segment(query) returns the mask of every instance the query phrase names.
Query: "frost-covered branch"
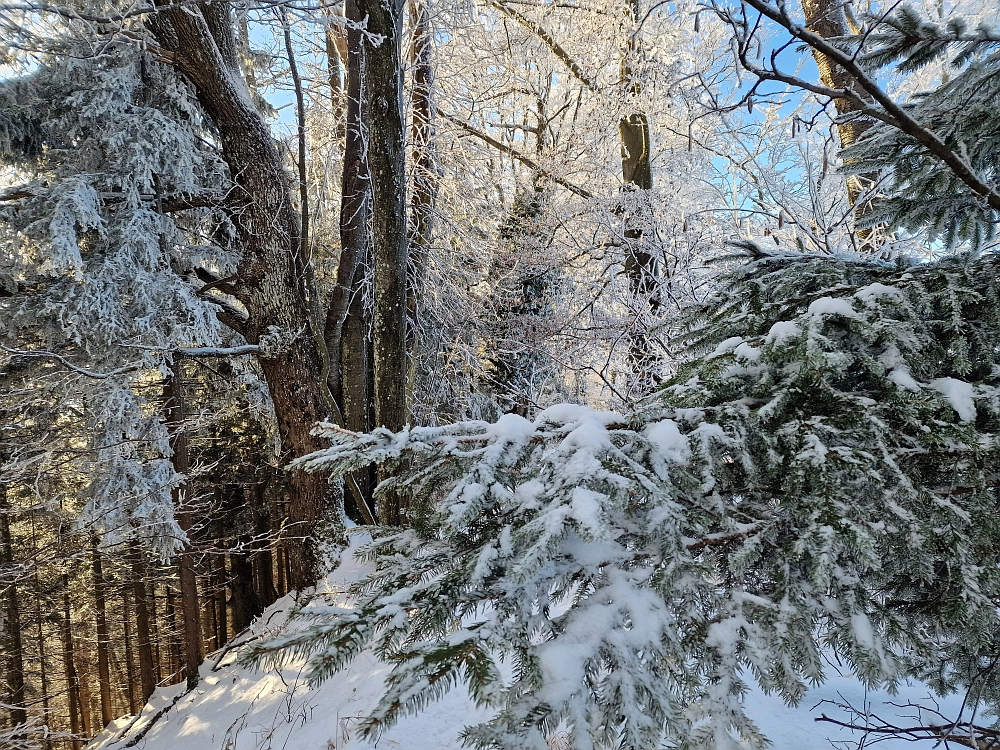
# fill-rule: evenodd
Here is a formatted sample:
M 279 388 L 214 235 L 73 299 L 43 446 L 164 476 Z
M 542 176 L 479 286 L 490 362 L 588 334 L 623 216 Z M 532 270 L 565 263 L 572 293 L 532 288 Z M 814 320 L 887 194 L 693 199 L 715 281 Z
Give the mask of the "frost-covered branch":
M 860 733 L 862 737 L 862 743 L 874 743 L 892 738 L 897 738 L 911 742 L 928 741 L 937 744 L 953 744 L 978 750 L 996 750 L 1000 745 L 1000 730 L 968 721 L 950 719 L 940 711 L 920 704 L 910 703 L 903 706 L 892 704 L 899 708 L 913 709 L 917 715 L 912 718 L 919 720 L 926 715 L 934 720 L 908 725 L 888 720 L 871 711 L 859 709 L 849 704 L 823 700 L 846 712 L 853 718 L 846 720 L 828 716 L 825 712 L 813 721 L 834 725 Z
M 714 11 L 736 31 L 738 55 L 741 65 L 760 79 L 778 81 L 830 98 L 842 98 L 851 101 L 860 113 L 885 123 L 912 138 L 949 169 L 958 179 L 996 211 L 1000 211 L 1000 192 L 972 167 L 965 157 L 946 143 L 943 137 L 914 118 L 904 105 L 898 102 L 878 85 L 861 63 L 856 53 L 848 52 L 833 42 L 811 31 L 791 18 L 783 4 L 773 5 L 765 0 L 741 0 L 743 7 L 748 7 L 780 26 L 794 39 L 804 43 L 839 65 L 878 106 L 874 107 L 860 92 L 851 88 L 836 89 L 812 83 L 799 76 L 781 71 L 778 62 L 779 50 L 772 51 L 768 65 L 756 64 L 750 54 L 753 37 L 760 32 L 759 21 L 751 22 L 733 9 L 713 5 Z
M 546 177 L 584 199 L 590 200 L 594 197 L 592 193 L 555 174 L 542 166 L 536 161 L 510 146 L 492 137 L 457 117 L 438 108 L 436 112 L 439 116 L 500 151 L 512 157 L 537 173 Z
M 984 293 L 1000 264 L 996 256 L 902 269 L 894 264 L 766 251 L 746 245 L 744 262 L 701 307 L 690 340 L 704 352 L 636 413 L 624 415 L 565 404 L 542 411 L 533 422 L 510 413 L 495 423 L 473 422 L 361 434 L 327 424 L 317 428 L 333 445 L 296 461 L 294 467 L 343 475 L 375 462 L 388 467 L 375 499 L 388 492 L 410 496 L 410 529 L 378 528 L 362 554 L 377 570 L 354 590 L 356 609 L 310 610 L 304 628 L 260 648 L 256 657 L 272 663 L 305 656 L 313 680 L 327 679 L 368 648 L 393 665 L 384 697 L 362 726 L 372 735 L 461 681 L 492 718 L 464 733 L 471 745 L 512 749 L 540 747 L 556 728 L 569 727 L 572 747 L 648 748 L 670 740 L 688 748 L 723 748 L 735 733 L 751 748 L 767 743 L 741 705 L 749 679 L 795 703 L 823 676 L 824 652 L 832 649 L 867 685 L 893 683 L 906 675 L 936 674 L 942 660 L 1000 696 L 1000 684 L 977 668 L 985 654 L 996 653 L 1000 577 L 993 575 L 996 460 L 1000 450 L 1000 298 Z M 976 329 L 956 330 L 947 321 L 970 320 L 965 305 L 977 305 Z M 941 353 L 976 350 L 975 376 L 963 360 Z M 921 632 L 936 632 L 935 649 L 924 650 Z M 511 677 L 499 663 L 518 664 Z
M 590 89 L 596 89 L 596 83 L 592 77 L 588 75 L 576 61 L 556 39 L 540 24 L 527 17 L 515 9 L 505 0 L 487 0 L 489 5 L 514 20 L 541 40 L 566 67 L 572 75 Z
M 13 348 L 0 343 L 0 350 L 10 355 L 33 358 L 50 359 L 58 362 L 71 371 L 92 379 L 103 380 L 138 371 L 144 369 L 146 365 L 138 363 L 127 365 L 108 372 L 100 372 L 81 367 L 71 362 L 63 356 L 53 352 L 41 350 L 28 350 Z
M 50 351 L 17 349 L 0 344 L 0 350 L 10 355 L 16 356 L 54 360 L 73 372 L 91 379 L 104 380 L 139 371 L 149 367 L 149 363 L 134 363 L 106 372 L 101 372 L 78 366 L 60 354 Z M 130 347 L 160 352 L 166 354 L 192 358 L 215 358 L 234 357 L 261 354 L 261 346 L 248 344 L 234 347 L 178 347 L 174 348 L 152 347 Z

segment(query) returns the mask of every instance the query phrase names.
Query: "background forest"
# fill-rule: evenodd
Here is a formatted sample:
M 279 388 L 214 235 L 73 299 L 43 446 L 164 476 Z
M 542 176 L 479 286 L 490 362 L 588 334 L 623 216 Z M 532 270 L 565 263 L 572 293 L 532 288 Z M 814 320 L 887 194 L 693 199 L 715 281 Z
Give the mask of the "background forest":
M 543 748 L 554 731 L 570 732 L 572 747 L 764 747 L 766 740 L 740 706 L 749 680 L 793 703 L 823 677 L 823 654 L 836 653 L 867 686 L 918 677 L 941 693 L 965 692 L 968 710 L 910 734 L 976 748 L 994 748 L 1000 638 L 996 458 L 1000 403 L 1000 308 L 994 238 L 1000 204 L 1000 35 L 989 27 L 999 8 L 987 0 L 896 4 L 560 0 L 248 0 L 244 2 L 0 0 L 0 548 L 3 748 L 81 747 L 117 716 L 136 713 L 159 685 L 198 683 L 198 668 L 286 592 L 308 590 L 337 560 L 354 525 L 374 535 L 365 553 L 378 572 L 358 588 L 358 610 L 330 613 L 252 655 L 264 667 L 302 656 L 322 681 L 367 647 L 395 666 L 385 697 L 365 728 L 374 734 L 461 680 L 496 716 L 466 733 L 480 747 Z

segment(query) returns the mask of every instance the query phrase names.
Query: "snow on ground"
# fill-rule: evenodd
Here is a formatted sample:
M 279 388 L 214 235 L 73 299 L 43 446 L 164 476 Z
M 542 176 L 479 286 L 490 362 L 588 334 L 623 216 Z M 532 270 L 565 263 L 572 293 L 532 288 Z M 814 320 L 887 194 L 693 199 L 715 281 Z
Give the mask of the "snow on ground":
M 376 704 L 388 667 L 370 654 L 364 654 L 341 674 L 310 690 L 298 667 L 284 668 L 280 673 L 257 671 L 235 664 L 236 651 L 211 654 L 201 668 L 201 685 L 192 693 L 185 695 L 183 684 L 158 689 L 137 719 L 128 716 L 114 722 L 89 745 L 87 750 L 123 750 L 129 746 L 144 750 L 356 750 L 376 748 L 382 750 L 457 750 L 462 747 L 458 736 L 463 726 L 488 718 L 459 688 L 415 716 L 408 716 L 373 744 L 359 739 L 355 727 L 357 720 Z M 810 691 L 800 706 L 791 709 L 778 698 L 753 691 L 746 700 L 750 713 L 773 743 L 773 750 L 812 750 L 855 747 L 860 735 L 814 720 L 822 713 L 844 719 L 846 714 L 821 700 L 870 706 L 886 719 L 914 713 L 889 706 L 888 701 L 901 704 L 910 701 L 933 706 L 926 686 L 914 685 L 892 697 L 881 691 L 867 692 L 857 680 L 839 674 L 831 667 L 826 684 Z M 320 590 L 342 607 L 347 586 L 364 576 L 368 568 L 349 558 L 321 584 Z M 291 597 L 283 597 L 234 642 L 278 632 L 294 602 Z M 910 750 L 935 744 L 893 740 L 878 744 L 880 750 Z M 957 696 L 939 702 L 945 715 L 956 715 L 962 701 Z M 149 728 L 149 721 L 172 702 L 172 706 Z M 148 727 L 148 731 L 135 743 L 135 738 Z

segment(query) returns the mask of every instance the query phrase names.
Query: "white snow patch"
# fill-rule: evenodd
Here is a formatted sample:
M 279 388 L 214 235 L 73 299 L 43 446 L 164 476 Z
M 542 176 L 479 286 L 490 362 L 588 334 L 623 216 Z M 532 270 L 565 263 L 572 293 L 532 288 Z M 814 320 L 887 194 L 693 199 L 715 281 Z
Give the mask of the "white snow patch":
M 853 319 L 859 318 L 858 312 L 857 314 L 849 300 L 842 298 L 822 297 L 815 300 L 809 305 L 808 314 L 812 316 L 837 315 Z
M 667 461 L 683 465 L 687 464 L 690 458 L 690 448 L 688 439 L 680 432 L 677 422 L 671 419 L 666 419 L 646 425 L 643 431 L 645 436 L 656 449 L 658 455 Z
M 743 338 L 738 336 L 727 339 L 721 342 L 712 353 L 706 359 L 712 359 L 731 353 L 738 346 L 744 342 Z
M 801 327 L 794 322 L 790 321 L 779 321 L 770 328 L 768 333 L 765 337 L 765 344 L 769 344 L 773 343 L 780 345 L 786 341 L 795 338 L 801 334 Z
M 976 408 L 974 403 L 975 389 L 972 384 L 954 378 L 946 377 L 930 381 L 929 386 L 942 394 L 950 403 L 962 422 L 973 422 L 976 417 Z
M 888 379 L 900 388 L 914 392 L 921 392 L 920 384 L 914 379 L 908 369 L 904 367 L 897 367 L 890 371 L 887 376 Z
M 733 353 L 737 358 L 753 362 L 759 360 L 761 355 L 761 350 L 753 347 L 744 342 L 735 347 Z
M 905 300 L 903 292 L 896 287 L 886 285 L 879 283 L 873 283 L 855 291 L 855 297 L 865 302 L 871 302 L 882 297 L 891 297 L 900 300 Z

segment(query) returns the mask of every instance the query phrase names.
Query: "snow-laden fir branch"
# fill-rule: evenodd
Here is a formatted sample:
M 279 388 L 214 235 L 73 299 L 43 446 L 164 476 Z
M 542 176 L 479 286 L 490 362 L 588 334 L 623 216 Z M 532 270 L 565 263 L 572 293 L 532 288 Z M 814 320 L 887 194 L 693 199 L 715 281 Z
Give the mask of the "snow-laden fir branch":
M 892 684 L 911 674 L 946 692 L 975 679 L 981 693 L 1000 703 L 1000 681 L 975 671 L 984 653 L 996 653 L 1000 575 L 992 561 L 1000 535 L 995 519 L 1000 401 L 1000 300 L 993 284 L 1000 266 L 996 255 L 908 267 L 849 258 L 770 254 L 747 244 L 743 261 L 692 321 L 691 345 L 702 353 L 641 409 L 630 416 L 564 404 L 543 411 L 532 421 L 509 413 L 496 423 L 472 422 L 361 435 L 324 424 L 319 430 L 333 445 L 295 462 L 296 468 L 345 474 L 374 462 L 390 477 L 376 491 L 410 496 L 412 529 L 377 528 L 362 554 L 377 570 L 354 590 L 356 609 L 320 608 L 302 614 L 306 626 L 257 650 L 257 659 L 275 662 L 306 656 L 312 680 L 326 680 L 368 648 L 393 665 L 384 697 L 362 726 L 370 735 L 462 683 L 493 718 L 464 732 L 473 746 L 541 750 L 553 731 L 568 728 L 573 748 L 650 748 L 665 742 L 700 750 L 766 746 L 741 701 L 751 679 L 794 704 L 823 676 L 823 650 L 835 652 L 866 685 Z

